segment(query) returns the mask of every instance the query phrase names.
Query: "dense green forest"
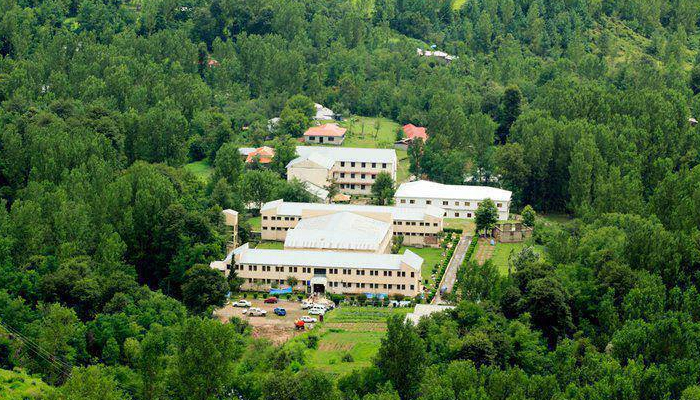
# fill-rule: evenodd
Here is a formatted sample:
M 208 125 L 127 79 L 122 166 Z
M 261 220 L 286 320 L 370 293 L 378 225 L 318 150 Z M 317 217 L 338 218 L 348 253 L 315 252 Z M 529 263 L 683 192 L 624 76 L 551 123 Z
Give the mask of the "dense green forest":
M 35 397 L 62 399 L 364 399 L 368 400 L 451 399 L 700 399 L 700 132 L 689 119 L 700 116 L 700 2 L 693 0 L 140 0 L 0 0 L 0 370 L 20 369 L 45 382 Z M 339 377 L 306 367 L 301 342 L 279 347 L 253 337 L 244 322 L 221 323 L 209 317 L 212 306 L 221 305 L 230 283 L 205 265 L 223 256 L 226 236 L 219 211 L 276 198 L 310 201 L 301 184 L 284 180 L 284 164 L 294 156 L 293 141 L 309 124 L 312 100 L 347 115 L 379 116 L 427 127 L 431 140 L 410 147 L 411 172 L 444 183 L 477 182 L 513 190 L 516 212 L 528 204 L 539 212 L 569 213 L 576 219 L 564 224 L 537 223 L 534 239 L 547 250 L 543 256 L 526 249 L 512 260 L 512 274 L 499 277 L 492 264 L 465 265 L 460 274 L 457 309 L 422 321 L 416 328 L 393 318 L 373 366 Z M 266 142 L 278 151 L 271 169 L 245 168 L 237 148 Z M 206 183 L 181 167 L 202 159 L 214 166 L 213 176 Z M 430 46 L 459 57 L 448 64 L 416 53 Z M 268 118 L 282 117 L 271 138 L 267 128 Z

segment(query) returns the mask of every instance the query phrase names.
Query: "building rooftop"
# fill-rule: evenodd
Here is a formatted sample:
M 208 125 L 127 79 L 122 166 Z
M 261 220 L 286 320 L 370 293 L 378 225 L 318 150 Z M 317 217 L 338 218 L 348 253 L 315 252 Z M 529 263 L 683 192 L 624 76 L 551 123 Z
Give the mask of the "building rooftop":
M 335 162 L 343 161 L 352 162 L 365 162 L 392 163 L 396 166 L 397 158 L 395 150 L 390 149 L 353 148 L 329 146 L 297 146 L 296 150 L 299 157 L 291 161 L 287 166 L 287 168 L 307 159 L 308 159 L 320 165 L 328 165 L 332 166 Z M 320 160 L 323 164 L 319 163 Z
M 310 127 L 304 134 L 304 136 L 321 136 L 340 137 L 344 136 L 347 129 L 341 127 L 334 123 L 327 123 L 322 125 Z
M 288 231 L 284 245 L 287 248 L 329 249 L 338 250 L 357 250 L 378 251 L 382 242 L 390 232 L 392 226 L 388 223 L 349 212 L 337 213 L 303 219 L 299 221 L 295 228 Z
M 509 191 L 497 188 L 484 186 L 449 185 L 423 180 L 405 183 L 400 185 L 395 194 L 395 198 L 415 198 L 438 199 L 448 199 L 481 200 L 490 199 L 496 201 L 510 201 L 512 193 Z
M 265 164 L 270 163 L 275 154 L 274 148 L 265 146 L 257 148 L 240 148 L 238 152 L 246 157 L 246 162 L 251 163 L 257 158 L 259 163 Z
M 266 203 L 261 207 L 261 211 L 277 208 L 277 215 L 301 217 L 304 210 L 308 210 L 361 212 L 370 213 L 391 213 L 394 220 L 415 221 L 421 221 L 425 219 L 426 215 L 438 218 L 443 217 L 445 212 L 443 209 L 435 206 L 415 207 L 411 208 L 406 207 L 388 206 L 364 205 L 339 204 L 306 203 L 292 202 L 288 202 L 281 199 Z
M 407 124 L 403 126 L 403 130 L 405 134 L 406 138 L 410 139 L 412 140 L 416 138 L 420 138 L 426 141 L 428 137 L 425 127 L 419 127 L 412 124 Z
M 311 267 L 366 269 L 377 269 L 396 270 L 400 269 L 402 262 L 420 273 L 423 259 L 407 249 L 403 255 L 348 252 L 336 251 L 297 250 L 252 249 L 246 248 L 239 253 L 238 264 L 267 265 L 277 265 Z

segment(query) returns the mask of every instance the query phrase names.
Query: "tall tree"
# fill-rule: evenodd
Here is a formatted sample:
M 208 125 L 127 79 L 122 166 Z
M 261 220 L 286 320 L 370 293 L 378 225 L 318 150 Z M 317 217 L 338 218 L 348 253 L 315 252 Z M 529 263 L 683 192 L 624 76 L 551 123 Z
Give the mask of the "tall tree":
M 394 315 L 388 319 L 386 336 L 382 340 L 374 362 L 384 377 L 391 382 L 402 400 L 416 399 L 426 356 L 424 343 L 416 331 L 415 327 L 401 315 Z
M 483 231 L 485 235 L 488 230 L 493 228 L 498 220 L 498 210 L 495 203 L 491 199 L 487 199 L 481 202 L 480 202 L 475 214 L 476 231 L 479 232 Z
M 383 171 L 377 174 L 375 181 L 371 188 L 371 190 L 375 204 L 382 205 L 388 205 L 393 203 L 393 199 L 395 191 L 394 181 L 391 176 L 388 172 Z

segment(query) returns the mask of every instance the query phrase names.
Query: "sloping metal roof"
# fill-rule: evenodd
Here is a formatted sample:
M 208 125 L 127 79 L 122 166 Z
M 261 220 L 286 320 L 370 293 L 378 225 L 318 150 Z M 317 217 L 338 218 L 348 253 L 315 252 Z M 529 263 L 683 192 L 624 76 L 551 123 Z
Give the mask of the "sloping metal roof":
M 375 269 L 398 270 L 407 258 L 414 264 L 405 263 L 420 273 L 420 265 L 415 265 L 415 254 L 407 250 L 404 255 L 330 251 L 300 250 L 249 249 L 245 249 L 241 254 L 238 263 L 248 265 L 291 266 L 333 268 L 368 269 Z M 422 258 L 418 257 L 422 265 Z
M 277 215 L 301 217 L 304 210 L 338 211 L 377 213 L 391 213 L 394 220 L 413 221 L 423 221 L 427 215 L 437 218 L 444 217 L 445 210 L 435 206 L 413 207 L 414 208 L 391 206 L 359 205 L 345 204 L 299 203 L 301 202 L 287 202 L 280 199 L 266 203 L 262 206 L 261 211 L 277 208 Z
M 412 198 L 435 199 L 471 200 L 478 201 L 487 199 L 491 199 L 495 201 L 510 201 L 512 193 L 509 191 L 497 188 L 484 186 L 449 185 L 423 180 L 405 183 L 400 185 L 395 194 L 395 198 Z
M 328 249 L 341 250 L 356 250 L 377 251 L 382 241 L 389 233 L 392 226 L 388 223 L 349 212 L 341 212 L 317 217 L 305 218 L 298 222 L 295 228 L 288 231 L 284 245 L 287 248 Z
M 396 164 L 397 158 L 396 153 L 394 149 L 353 148 L 348 147 L 326 146 L 296 146 L 297 154 L 302 157 L 315 153 L 322 154 L 328 158 L 336 161 L 365 162 L 392 163 Z

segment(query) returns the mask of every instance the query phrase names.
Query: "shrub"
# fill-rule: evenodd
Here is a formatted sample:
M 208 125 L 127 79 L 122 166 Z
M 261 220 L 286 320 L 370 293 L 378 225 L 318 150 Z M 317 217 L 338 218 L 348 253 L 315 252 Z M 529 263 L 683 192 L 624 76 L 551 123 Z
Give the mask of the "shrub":
M 259 295 L 256 291 L 255 293 L 252 294 L 253 299 L 258 299 Z
M 247 299 L 248 295 L 247 291 L 246 293 L 245 291 L 242 295 L 244 299 Z
M 311 334 L 313 335 L 308 335 L 305 339 L 305 343 L 307 348 L 312 349 L 317 349 L 318 347 L 319 337 L 316 335 Z
M 342 356 L 341 361 L 344 362 L 354 362 L 354 357 L 348 352 L 347 352 Z

